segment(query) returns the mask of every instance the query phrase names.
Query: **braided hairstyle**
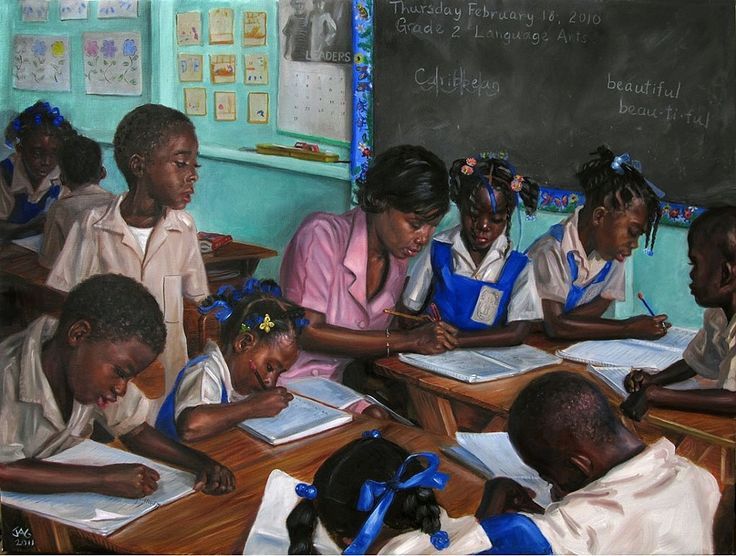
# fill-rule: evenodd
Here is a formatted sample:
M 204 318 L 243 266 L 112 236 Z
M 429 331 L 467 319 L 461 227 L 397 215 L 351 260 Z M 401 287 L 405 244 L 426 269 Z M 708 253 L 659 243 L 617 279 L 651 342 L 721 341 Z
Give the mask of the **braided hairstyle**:
M 40 100 L 25 109 L 8 123 L 5 130 L 5 139 L 7 147 L 14 148 L 33 133 L 40 132 L 44 135 L 56 137 L 62 143 L 67 138 L 76 133 L 72 126 L 63 116 L 57 107 L 53 107 L 50 103 Z
M 450 171 L 450 197 L 461 212 L 467 207 L 478 190 L 485 185 L 486 181 L 490 183 L 492 189 L 501 193 L 505 202 L 507 218 L 505 233 L 508 240 L 507 250 L 510 246 L 510 234 L 512 223 L 512 215 L 517 206 L 517 192 L 512 189 L 512 183 L 516 180 L 521 186 L 518 193 L 527 215 L 531 215 L 536 211 L 539 194 L 539 186 L 536 182 L 525 176 L 518 176 L 514 168 L 508 161 L 499 158 L 477 155 L 479 156 L 457 159 L 452 163 Z
M 302 499 L 286 519 L 290 541 L 289 554 L 316 554 L 312 539 L 319 519 L 340 546 L 343 537 L 355 538 L 370 513 L 357 511 L 356 506 L 361 487 L 366 480 L 390 481 L 409 453 L 398 445 L 383 438 L 369 438 L 357 439 L 337 451 L 324 462 L 317 471 L 313 483 L 318 493 L 316 500 Z M 383 522 L 396 531 L 420 530 L 429 535 L 440 530 L 440 510 L 432 489 L 421 487 L 398 491 Z M 424 466 L 418 461 L 412 460 L 404 473 L 409 476 L 421 471 Z
M 645 205 L 647 212 L 647 227 L 645 233 L 646 240 L 645 248 L 653 250 L 661 214 L 659 199 L 639 169 L 630 164 L 625 163 L 619 165 L 619 171 L 613 169 L 612 164 L 616 156 L 607 146 L 601 145 L 592 154 L 597 156 L 583 165 L 576 174 L 586 196 L 585 204 L 594 208 L 600 206 L 618 212 L 624 212 L 629 208 L 635 199 L 640 199 Z
M 221 330 L 221 344 L 226 349 L 230 349 L 238 335 L 246 331 L 254 335 L 258 342 L 262 341 L 269 345 L 275 345 L 281 337 L 297 338 L 306 324 L 304 309 L 290 301 L 281 297 L 281 290 L 275 281 L 249 279 L 242 290 L 231 288 L 221 288 L 216 295 L 209 296 L 202 303 L 202 307 L 206 310 L 218 301 L 224 301 L 232 310 L 232 314 L 223 322 Z M 261 328 L 267 314 L 269 324 Z
M 124 116 L 118 125 L 113 140 L 115 162 L 127 181 L 129 188 L 135 187 L 135 177 L 130 167 L 130 158 L 135 154 L 148 158 L 154 150 L 163 144 L 172 134 L 186 130 L 195 133 L 194 125 L 186 115 L 175 109 L 159 104 L 145 104 L 136 108 Z

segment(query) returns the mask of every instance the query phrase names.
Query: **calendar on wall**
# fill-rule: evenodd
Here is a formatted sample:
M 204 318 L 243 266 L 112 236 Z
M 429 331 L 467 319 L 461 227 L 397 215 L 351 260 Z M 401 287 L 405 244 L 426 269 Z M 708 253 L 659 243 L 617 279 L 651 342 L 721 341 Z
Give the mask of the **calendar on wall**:
M 279 69 L 278 130 L 320 138 L 326 138 L 346 142 L 350 142 L 352 115 L 352 65 L 352 28 L 350 0 L 301 0 L 279 3 L 280 57 Z
M 329 67 L 322 69 L 315 69 L 315 65 L 310 65 L 308 69 L 295 69 L 290 72 L 281 74 L 279 82 L 279 102 L 278 125 L 281 130 L 312 136 L 328 138 L 343 141 L 349 141 L 351 130 L 351 105 L 348 101 L 351 91 L 351 83 L 342 67 Z

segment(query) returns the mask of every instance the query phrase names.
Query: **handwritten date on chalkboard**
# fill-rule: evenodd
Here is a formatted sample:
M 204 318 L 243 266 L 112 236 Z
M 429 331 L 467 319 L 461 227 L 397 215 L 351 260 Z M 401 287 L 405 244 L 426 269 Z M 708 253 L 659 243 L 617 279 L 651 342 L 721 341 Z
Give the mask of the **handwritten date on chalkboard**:
M 377 152 L 398 143 L 421 143 L 449 161 L 476 151 L 506 151 L 521 171 L 550 186 L 576 190 L 574 171 L 597 145 L 607 143 L 616 151 L 628 151 L 642 163 L 646 175 L 667 193 L 666 199 L 708 206 L 726 202 L 736 203 L 736 34 L 733 15 L 736 0 L 694 2 L 687 0 L 434 0 L 383 0 L 374 3 L 374 139 Z

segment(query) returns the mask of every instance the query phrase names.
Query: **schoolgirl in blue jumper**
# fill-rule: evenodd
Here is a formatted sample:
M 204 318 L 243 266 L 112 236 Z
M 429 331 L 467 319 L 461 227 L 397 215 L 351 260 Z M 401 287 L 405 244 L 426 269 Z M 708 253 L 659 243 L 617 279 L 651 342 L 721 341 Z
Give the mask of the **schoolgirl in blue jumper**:
M 528 258 L 523 254 L 512 249 L 510 234 L 513 212 L 522 203 L 527 214 L 535 212 L 539 189 L 535 182 L 518 174 L 510 163 L 501 158 L 478 156 L 455 160 L 450 171 L 450 193 L 460 212 L 460 224 L 435 236 L 429 248 L 422 253 L 412 270 L 402 298 L 403 306 L 413 312 L 427 311 L 429 315 L 447 322 L 459 328 L 458 341 L 460 347 L 503 346 L 520 344 L 528 334 L 531 322 L 542 318 L 542 312 Z

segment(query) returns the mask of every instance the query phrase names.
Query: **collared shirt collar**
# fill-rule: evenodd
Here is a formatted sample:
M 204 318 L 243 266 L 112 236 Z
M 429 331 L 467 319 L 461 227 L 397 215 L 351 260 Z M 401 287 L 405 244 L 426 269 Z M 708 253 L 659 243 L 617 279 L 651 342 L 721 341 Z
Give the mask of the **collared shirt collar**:
M 505 228 L 501 233 L 493 242 L 480 264 L 476 266 L 462 238 L 462 225 L 443 231 L 435 236 L 435 240 L 452 245 L 454 253 L 459 257 L 468 268 L 474 269 L 474 276 L 484 275 L 487 268 L 494 263 L 504 258 L 507 248 L 511 248 L 510 242 L 505 234 Z
M 27 193 L 30 201 L 35 202 L 39 199 L 54 185 L 61 185 L 60 176 L 60 170 L 58 165 L 43 179 L 39 185 L 38 189 L 34 189 L 27 174 L 23 163 L 17 153 L 10 154 L 13 165 L 13 178 L 9 188 L 10 193 L 14 195 L 20 193 Z

